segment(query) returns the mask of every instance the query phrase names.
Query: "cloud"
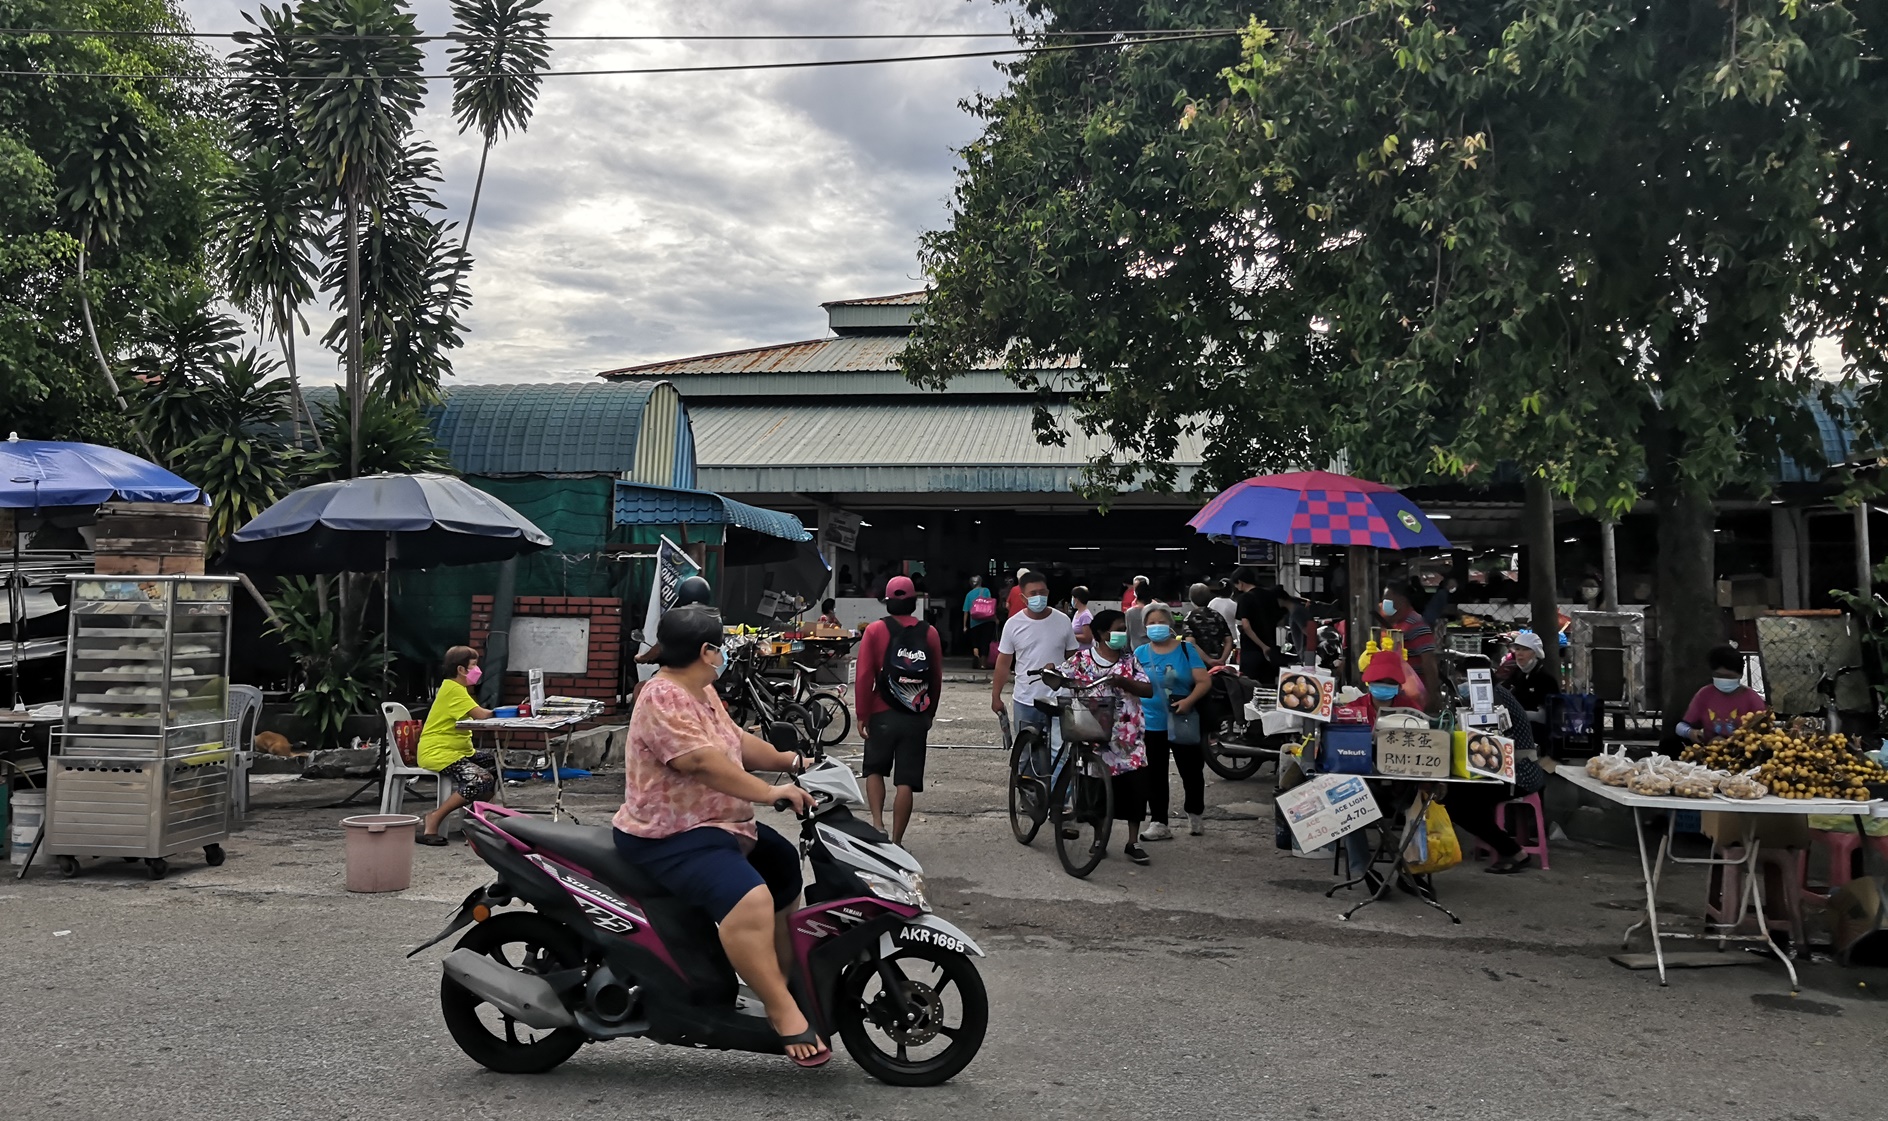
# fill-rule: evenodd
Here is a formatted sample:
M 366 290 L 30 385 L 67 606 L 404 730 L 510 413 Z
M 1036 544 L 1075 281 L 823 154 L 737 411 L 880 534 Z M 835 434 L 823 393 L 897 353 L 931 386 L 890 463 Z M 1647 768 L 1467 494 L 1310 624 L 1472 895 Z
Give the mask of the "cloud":
M 476 259 L 467 346 L 454 357 L 458 377 L 469 381 L 558 380 L 641 362 L 820 336 L 826 328 L 819 301 L 915 288 L 917 235 L 944 222 L 958 148 L 976 136 L 976 123 L 957 107 L 966 96 L 1000 88 L 1004 79 L 987 58 L 823 69 L 548 79 L 527 132 L 500 139 L 491 154 L 471 245 Z M 984 0 L 918 6 L 896 0 L 726 0 L 712 5 L 664 0 L 547 0 L 554 34 L 706 34 L 1006 31 L 1012 10 Z M 592 69 L 895 55 L 998 48 L 1002 39 L 846 42 L 557 43 L 551 69 Z M 419 129 L 439 149 L 448 214 L 463 222 L 478 168 L 479 138 L 459 135 L 449 113 L 450 87 L 435 82 Z M 248 5 L 223 0 L 182 0 L 198 30 L 236 30 Z M 446 0 L 424 0 L 414 6 L 423 32 L 440 33 L 451 27 Z

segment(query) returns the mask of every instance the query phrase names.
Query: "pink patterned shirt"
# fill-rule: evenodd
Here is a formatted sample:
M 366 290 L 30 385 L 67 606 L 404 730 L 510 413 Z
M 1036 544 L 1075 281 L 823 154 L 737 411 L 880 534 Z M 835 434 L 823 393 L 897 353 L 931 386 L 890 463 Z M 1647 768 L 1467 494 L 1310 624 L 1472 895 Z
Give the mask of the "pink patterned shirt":
M 750 839 L 758 837 L 752 804 L 738 797 L 722 793 L 669 765 L 676 759 L 699 749 L 719 752 L 740 768 L 742 764 L 740 732 L 711 686 L 706 690 L 707 702 L 695 699 L 682 685 L 658 675 L 641 688 L 630 723 L 626 747 L 626 799 L 611 821 L 615 828 L 635 836 L 653 839 L 668 837 L 701 826 L 713 826 Z

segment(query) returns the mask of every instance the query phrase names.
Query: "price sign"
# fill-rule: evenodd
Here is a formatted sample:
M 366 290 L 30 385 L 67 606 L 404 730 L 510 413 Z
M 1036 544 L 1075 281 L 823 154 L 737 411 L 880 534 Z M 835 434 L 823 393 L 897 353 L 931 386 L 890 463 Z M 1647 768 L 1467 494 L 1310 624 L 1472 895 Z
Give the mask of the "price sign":
M 1277 796 L 1277 802 L 1301 849 L 1311 851 L 1380 819 L 1382 815 L 1363 778 L 1355 775 L 1323 774 Z

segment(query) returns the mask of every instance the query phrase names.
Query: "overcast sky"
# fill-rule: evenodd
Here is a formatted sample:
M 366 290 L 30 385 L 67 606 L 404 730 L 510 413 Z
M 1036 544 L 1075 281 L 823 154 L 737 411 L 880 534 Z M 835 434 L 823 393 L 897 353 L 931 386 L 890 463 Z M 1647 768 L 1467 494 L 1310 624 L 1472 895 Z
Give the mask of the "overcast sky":
M 825 335 L 820 301 L 917 289 L 916 237 L 943 223 L 958 148 L 977 134 L 958 101 L 976 92 L 1000 90 L 1004 78 L 988 58 L 779 72 L 548 78 L 527 132 L 499 142 L 492 154 L 471 247 L 476 258 L 467 344 L 454 359 L 458 378 L 483 382 L 568 379 L 636 363 Z M 990 0 L 696 0 L 545 0 L 553 34 L 760 33 L 1006 31 L 1011 10 Z M 551 70 L 938 53 L 1001 47 L 1003 40 L 842 43 L 557 43 Z M 477 138 L 459 135 L 449 112 L 450 84 L 435 81 L 419 131 L 439 149 L 449 214 L 463 221 L 479 157 Z M 182 0 L 198 31 L 240 30 L 240 12 L 259 5 L 231 0 Z M 416 0 L 422 32 L 450 31 L 447 0 Z M 305 359 L 309 380 L 334 380 L 334 370 Z

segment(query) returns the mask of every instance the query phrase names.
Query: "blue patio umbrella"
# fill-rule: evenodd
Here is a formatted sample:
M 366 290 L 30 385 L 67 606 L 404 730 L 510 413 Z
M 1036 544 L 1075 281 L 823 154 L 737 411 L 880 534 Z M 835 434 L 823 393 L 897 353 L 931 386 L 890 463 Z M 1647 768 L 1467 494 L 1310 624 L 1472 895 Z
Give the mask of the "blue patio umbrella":
M 90 521 L 89 509 L 113 500 L 185 504 L 207 503 L 203 490 L 162 467 L 118 449 L 82 442 L 22 440 L 16 432 L 0 444 L 0 509 L 30 511 L 40 521 L 52 519 L 56 511 L 79 517 L 79 525 Z M 21 518 L 15 514 L 12 537 L 12 568 L 8 582 L 8 603 L 13 635 L 13 653 L 10 665 L 15 708 L 19 706 L 19 668 L 24 612 L 19 564 Z

